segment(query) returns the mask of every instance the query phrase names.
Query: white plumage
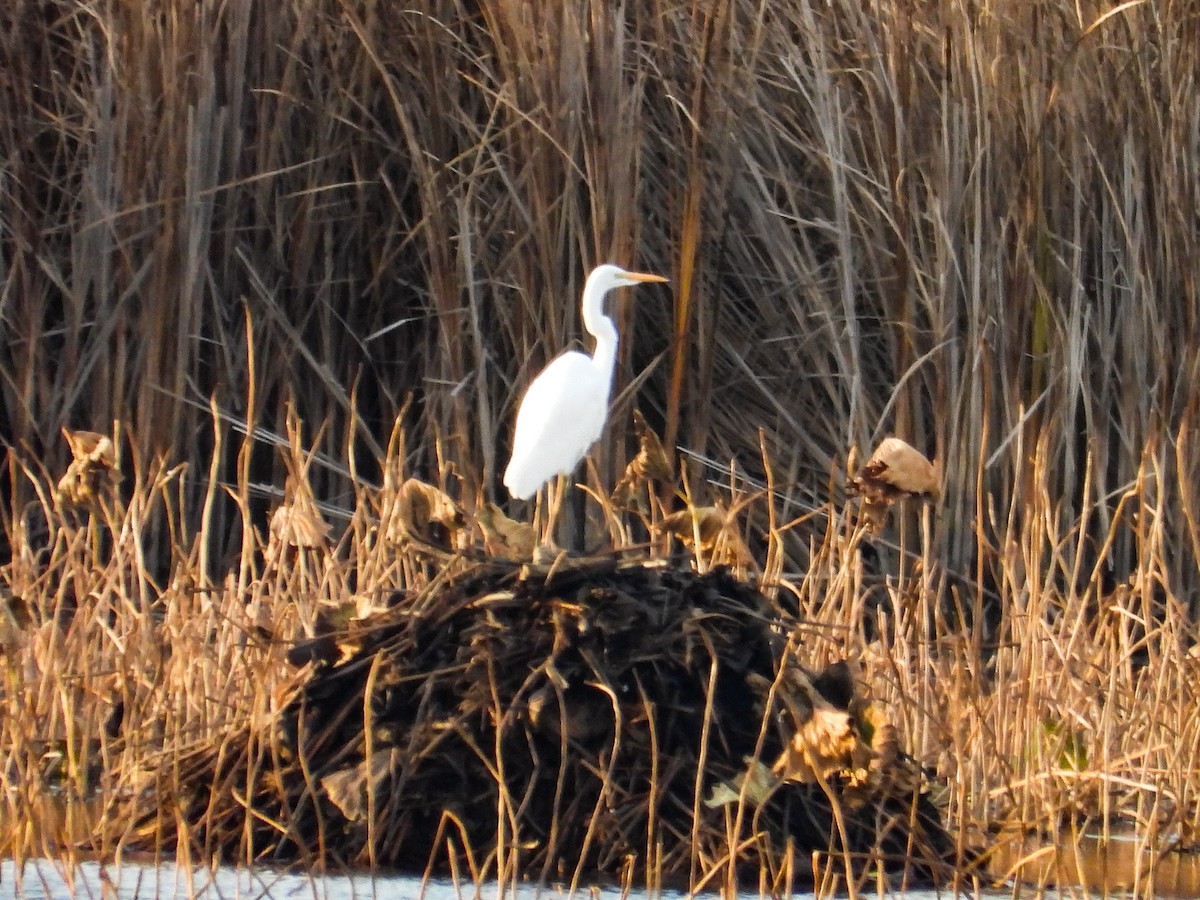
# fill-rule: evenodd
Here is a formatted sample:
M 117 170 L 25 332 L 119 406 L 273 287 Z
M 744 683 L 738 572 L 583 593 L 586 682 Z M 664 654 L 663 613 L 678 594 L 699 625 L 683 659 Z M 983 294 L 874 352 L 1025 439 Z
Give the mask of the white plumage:
M 504 483 L 513 497 L 523 500 L 533 496 L 544 483 L 554 476 L 571 473 L 602 433 L 607 416 L 618 338 L 614 323 L 602 313 L 604 297 L 611 288 L 649 282 L 666 282 L 662 276 L 625 271 L 616 265 L 598 266 L 588 277 L 582 296 L 582 314 L 586 330 L 596 338 L 596 348 L 591 356 L 575 351 L 566 352 L 552 361 L 531 383 L 520 405 L 515 427 L 512 457 L 504 475 Z

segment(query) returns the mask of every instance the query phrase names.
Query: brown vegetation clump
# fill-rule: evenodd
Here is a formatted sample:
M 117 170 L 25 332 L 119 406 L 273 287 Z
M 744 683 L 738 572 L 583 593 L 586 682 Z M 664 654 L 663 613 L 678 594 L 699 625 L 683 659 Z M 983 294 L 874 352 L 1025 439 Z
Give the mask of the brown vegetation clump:
M 944 875 L 951 846 L 918 767 L 897 751 L 881 709 L 866 702 L 844 665 L 816 675 L 799 665 L 803 628 L 775 611 L 763 595 L 720 568 L 703 574 L 654 561 L 571 561 L 548 573 L 498 561 L 473 564 L 444 584 L 413 594 L 394 594 L 384 611 L 342 638 L 340 652 L 316 663 L 280 713 L 184 760 L 180 783 L 164 778 L 153 813 L 138 829 L 155 842 L 175 831 L 203 851 L 231 859 L 338 859 L 346 863 L 467 871 L 498 854 L 524 874 L 557 879 L 598 874 L 652 876 L 687 886 L 698 865 L 733 856 L 737 876 L 782 878 L 785 858 L 794 866 L 816 853 L 848 854 L 924 879 Z M 747 773 L 756 773 L 757 789 L 741 791 Z

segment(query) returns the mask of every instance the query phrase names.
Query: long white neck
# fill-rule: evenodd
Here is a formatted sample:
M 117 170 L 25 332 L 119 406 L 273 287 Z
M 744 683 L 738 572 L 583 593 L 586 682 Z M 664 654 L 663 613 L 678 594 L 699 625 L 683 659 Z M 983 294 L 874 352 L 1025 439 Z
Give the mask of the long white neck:
M 592 274 L 585 285 L 582 301 L 582 312 L 585 329 L 596 338 L 596 346 L 592 356 L 593 362 L 597 369 L 607 377 L 610 384 L 615 365 L 618 342 L 618 333 L 612 320 L 603 314 L 603 301 L 609 289 Z

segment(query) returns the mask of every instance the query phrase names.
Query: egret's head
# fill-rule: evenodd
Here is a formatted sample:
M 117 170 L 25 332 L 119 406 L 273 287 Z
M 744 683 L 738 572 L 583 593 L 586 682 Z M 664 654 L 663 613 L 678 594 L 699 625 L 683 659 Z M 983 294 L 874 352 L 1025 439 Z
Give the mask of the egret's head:
M 595 268 L 589 277 L 589 282 L 593 282 L 607 290 L 611 288 L 636 285 L 641 283 L 658 282 L 665 282 L 669 279 L 659 275 L 627 271 L 618 266 L 611 264 L 605 264 Z

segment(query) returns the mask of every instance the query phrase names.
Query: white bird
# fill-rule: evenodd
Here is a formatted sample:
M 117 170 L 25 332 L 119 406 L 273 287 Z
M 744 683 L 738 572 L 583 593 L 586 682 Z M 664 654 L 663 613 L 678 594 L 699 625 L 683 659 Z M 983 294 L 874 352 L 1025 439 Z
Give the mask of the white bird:
M 530 383 L 517 414 L 512 456 L 504 476 L 504 483 L 513 497 L 523 500 L 533 496 L 544 483 L 555 476 L 571 473 L 601 435 L 607 415 L 619 335 L 612 320 L 603 314 L 603 302 L 608 290 L 649 282 L 667 282 L 663 276 L 628 271 L 607 263 L 596 268 L 589 275 L 582 296 L 582 316 L 586 330 L 597 340 L 592 356 L 576 351 L 569 351 L 557 357 Z

